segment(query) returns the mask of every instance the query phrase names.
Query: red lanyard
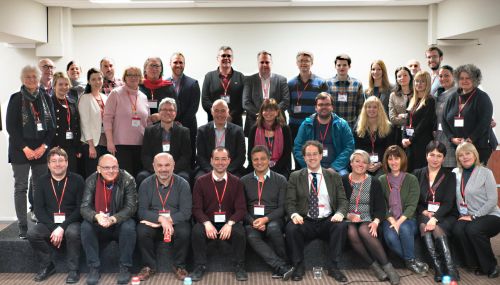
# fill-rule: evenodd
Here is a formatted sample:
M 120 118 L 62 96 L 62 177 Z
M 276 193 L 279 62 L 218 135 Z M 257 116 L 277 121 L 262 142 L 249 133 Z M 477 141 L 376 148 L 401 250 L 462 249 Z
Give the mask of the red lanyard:
M 368 177 L 365 173 L 365 177 L 361 183 L 361 184 L 358 191 L 358 194 L 355 201 L 356 205 L 355 206 L 355 211 L 358 212 L 358 208 L 360 199 L 363 186 L 365 182 Z M 349 181 L 352 189 L 354 190 L 354 184 L 351 177 L 351 174 L 349 174 Z
M 154 89 L 150 89 L 151 93 L 151 101 L 154 101 Z
M 219 81 L 221 81 L 221 84 L 224 90 L 224 96 L 227 96 L 227 91 L 229 87 L 231 80 L 232 79 L 227 80 L 227 77 L 225 77 Z M 226 84 L 223 82 L 227 82 Z
M 68 128 L 68 132 L 69 130 L 70 132 L 71 112 L 66 96 L 64 99 L 64 101 L 66 109 L 66 116 Z M 58 99 L 58 101 L 62 106 L 62 104 Z
M 156 187 L 159 198 L 162 205 L 162 208 L 164 212 L 165 210 L 165 205 L 168 199 L 170 192 L 171 192 L 174 181 L 174 178 L 172 174 L 171 179 L 169 189 L 166 195 L 164 201 L 163 199 L 160 192 L 159 187 L 158 178 L 156 178 Z
M 51 181 L 53 193 L 55 197 L 56 201 L 58 205 L 58 213 L 61 213 L 61 205 L 65 192 L 67 184 L 68 177 L 66 177 L 65 180 L 62 192 L 61 197 L 58 199 L 55 188 L 52 177 L 51 180 Z
M 371 133 L 370 131 L 370 138 L 372 150 L 372 154 L 376 152 L 374 151 L 376 138 L 375 133 Z
M 324 145 L 324 142 L 328 133 L 329 127 L 331 122 L 330 120 L 327 124 L 325 132 L 323 134 L 320 130 L 320 139 L 322 144 Z M 319 121 L 319 120 L 318 118 L 318 122 L 321 126 L 322 125 Z
M 308 81 L 306 85 L 304 87 L 302 91 L 299 90 L 299 84 L 297 84 L 297 101 L 296 105 L 299 106 L 299 102 L 303 94 L 303 90 L 304 92 L 308 86 L 310 81 Z M 299 82 L 301 82 L 300 80 L 299 78 Z
M 264 188 L 265 180 L 265 176 L 264 179 L 261 184 L 259 180 L 257 182 L 258 198 L 258 205 L 261 205 L 261 201 L 262 193 Z
M 36 109 L 33 103 L 34 102 L 30 102 L 30 104 L 31 108 L 36 120 L 36 122 L 40 122 L 39 115 L 40 114 Z
M 223 191 L 222 196 L 220 196 L 218 191 L 217 188 L 217 187 L 213 178 L 213 175 L 212 177 L 212 181 L 214 186 L 214 190 L 218 201 L 219 206 L 219 210 L 221 213 L 222 209 L 222 204 L 226 190 L 226 189 L 228 182 L 228 178 L 225 182 L 224 188 Z
M 137 101 L 139 96 L 137 95 L 139 94 L 136 95 L 135 104 L 132 100 L 131 95 L 129 91 L 127 91 L 129 100 L 131 104 L 131 108 L 133 113 L 136 114 L 137 114 Z
M 320 176 L 320 180 L 318 181 L 319 183 L 317 185 L 318 189 L 317 190 L 312 182 L 312 172 L 311 175 L 309 177 L 311 187 L 313 190 L 316 196 L 319 196 L 320 190 L 321 189 L 322 175 L 319 173 L 316 174 L 319 176 Z
M 218 139 L 216 143 L 216 147 L 220 147 L 222 143 L 223 139 L 224 141 L 225 135 L 225 128 L 224 131 L 220 138 L 221 139 Z M 216 136 L 217 138 L 217 135 Z
M 273 140 L 272 142 L 271 137 L 267 137 L 265 136 L 264 138 L 266 142 L 268 149 L 270 152 L 271 153 L 272 153 L 273 147 Z
M 429 187 L 429 192 L 431 193 L 432 197 L 432 202 L 435 202 L 435 194 L 437 190 L 437 189 L 444 179 L 445 178 L 445 174 L 442 175 L 434 185 L 430 186 L 430 177 L 428 173 Z
M 471 98 L 475 96 L 477 89 L 475 89 L 472 93 L 467 99 L 463 105 L 464 106 L 460 106 L 462 105 L 461 100 L 462 102 L 460 95 L 458 97 L 459 101 L 458 110 L 458 117 L 461 117 L 461 113 L 464 108 L 467 104 Z
M 106 187 L 106 184 L 104 179 L 102 179 L 103 183 L 104 198 L 105 202 L 105 212 L 108 213 L 108 199 L 112 198 L 111 197 L 112 192 Z M 114 181 L 111 187 L 111 188 L 111 190 L 114 186 Z
M 388 178 L 388 174 L 386 177 L 387 183 L 390 191 L 391 193 L 393 189 L 392 188 L 390 184 Z M 401 182 L 396 188 L 398 189 L 399 192 L 401 190 L 401 186 L 404 180 L 404 177 L 402 177 Z M 403 175 L 401 172 L 400 175 Z

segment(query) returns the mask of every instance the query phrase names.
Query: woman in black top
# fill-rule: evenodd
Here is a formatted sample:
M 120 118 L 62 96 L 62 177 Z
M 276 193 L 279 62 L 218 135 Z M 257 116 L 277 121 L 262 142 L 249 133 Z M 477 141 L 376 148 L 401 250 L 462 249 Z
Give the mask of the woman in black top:
M 425 243 L 428 252 L 431 258 L 435 273 L 434 278 L 435 282 L 441 282 L 442 276 L 445 271 L 453 280 L 459 280 L 458 272 L 453 262 L 447 237 L 451 232 L 453 225 L 457 218 L 457 211 L 455 198 L 456 184 L 456 178 L 454 173 L 449 170 L 442 167 L 447 151 L 445 145 L 438 141 L 431 141 L 426 148 L 428 166 L 423 168 L 417 169 L 413 173 L 418 179 L 420 186 L 420 196 L 417 208 L 418 221 L 421 235 Z

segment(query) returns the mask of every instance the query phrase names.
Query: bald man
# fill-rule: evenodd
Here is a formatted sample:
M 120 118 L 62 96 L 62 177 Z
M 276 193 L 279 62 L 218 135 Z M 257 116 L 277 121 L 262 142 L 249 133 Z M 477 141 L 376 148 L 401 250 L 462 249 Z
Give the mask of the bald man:
M 137 208 L 137 195 L 134 177 L 124 170 L 119 168 L 118 161 L 113 155 L 107 154 L 100 157 L 98 162 L 97 171 L 87 178 L 81 205 L 81 214 L 84 220 L 81 225 L 81 237 L 82 245 L 86 255 L 89 272 L 87 279 L 87 284 L 97 284 L 100 277 L 99 268 L 101 264 L 99 256 L 99 241 L 106 240 L 117 240 L 119 245 L 120 269 L 117 279 L 117 284 L 127 284 L 130 279 L 129 269 L 133 263 L 132 257 L 136 241 L 136 225 L 133 217 Z
M 138 246 L 142 255 L 143 267 L 138 275 L 141 281 L 147 280 L 157 272 L 155 241 L 163 241 L 171 246 L 173 251 L 174 261 L 173 272 L 178 280 L 184 280 L 188 273 L 186 269 L 186 262 L 190 246 L 192 199 L 191 191 L 188 182 L 178 175 L 174 174 L 175 162 L 171 154 L 163 152 L 156 155 L 153 161 L 154 174 L 145 179 L 141 184 L 139 190 L 139 200 L 138 217 L 140 221 L 137 227 L 138 242 Z
M 413 77 L 415 76 L 418 71 L 421 71 L 421 67 L 420 62 L 415 59 L 410 59 L 405 66 L 409 68 Z

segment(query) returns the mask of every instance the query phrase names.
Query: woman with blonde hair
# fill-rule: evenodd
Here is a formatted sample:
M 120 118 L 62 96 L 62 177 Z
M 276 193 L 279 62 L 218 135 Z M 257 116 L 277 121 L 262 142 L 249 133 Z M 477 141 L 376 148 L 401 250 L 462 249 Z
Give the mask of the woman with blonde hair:
M 383 154 L 388 146 L 392 144 L 391 139 L 391 125 L 384 110 L 381 100 L 374 96 L 372 96 L 367 98 L 362 107 L 354 133 L 355 147 L 357 149 L 361 149 L 369 153 L 370 162 L 367 172 L 377 177 L 383 174 L 382 165 Z
M 406 125 L 403 134 L 402 145 L 406 150 L 408 158 L 408 172 L 426 166 L 426 154 L 425 150 L 427 145 L 433 138 L 435 127 L 436 118 L 435 107 L 435 99 L 430 95 L 431 85 L 431 75 L 426 71 L 419 71 L 415 76 L 413 94 L 407 109 L 408 115 Z
M 391 93 L 392 87 L 389 82 L 386 65 L 382 60 L 376 60 L 371 63 L 369 77 L 369 88 L 365 90 L 365 96 L 374 96 L 380 99 L 383 105 L 386 115 L 389 111 L 389 98 Z

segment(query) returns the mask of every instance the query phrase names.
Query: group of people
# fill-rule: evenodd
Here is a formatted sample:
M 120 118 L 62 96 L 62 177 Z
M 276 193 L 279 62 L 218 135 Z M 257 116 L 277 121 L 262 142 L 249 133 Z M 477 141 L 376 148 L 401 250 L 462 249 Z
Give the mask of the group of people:
M 319 237 L 329 241 L 329 274 L 340 282 L 348 279 L 337 267 L 345 240 L 349 239 L 355 251 L 369 263 L 379 279 L 399 284 L 399 277 L 388 260 L 377 234 L 382 233 L 389 248 L 404 259 L 407 267 L 417 273 L 427 272 L 428 266 L 415 258 L 413 247 L 414 237 L 419 231 L 432 258 L 436 282 L 445 271 L 455 279 L 459 277 L 450 254 L 447 235 L 455 235 L 466 252 L 466 265 L 492 277 L 499 275 L 489 239 L 500 231 L 500 214 L 493 175 L 484 166 L 496 144 L 491 99 L 480 88 L 481 70 L 470 64 L 458 67 L 440 66 L 444 55 L 438 47 L 431 47 L 425 52 L 431 73 L 417 70 L 414 60 L 395 70 L 396 86 L 390 86 L 386 65 L 379 59 L 370 65 L 368 89 L 364 90 L 360 81 L 348 75 L 352 59 L 343 53 L 335 58 L 336 75 L 326 81 L 310 72 L 315 58 L 311 52 L 298 52 L 296 59 L 300 74 L 290 80 L 272 72 L 272 54 L 264 50 L 257 55 L 259 73 L 247 77 L 232 68 L 233 50 L 223 45 L 217 54 L 218 68 L 206 74 L 201 93 L 197 81 L 184 74 L 185 59 L 181 52 L 170 57 L 171 77 L 164 79 L 162 60 L 157 57 L 147 58 L 143 68 L 127 67 L 121 80 L 115 77 L 113 60 L 101 59 L 100 68 L 88 69 L 86 86 L 80 78 L 81 69 L 75 61 L 68 63 L 66 73 L 55 71 L 51 59 L 41 59 L 38 67 L 26 66 L 21 71 L 21 90 L 11 96 L 7 111 L 7 129 L 9 133 L 9 158 L 15 178 L 15 204 L 21 238 L 29 238 L 42 265 L 34 280 L 44 280 L 56 270 L 48 255 L 50 244 L 59 247 L 64 237 L 68 243 L 69 268 L 68 283 L 77 282 L 79 245 L 83 245 L 90 270 L 88 285 L 99 281 L 99 239 L 103 237 L 120 240 L 120 284 L 129 282 L 133 250 L 137 241 L 144 265 L 139 275 L 144 280 L 156 272 L 154 241 L 158 238 L 174 244 L 175 275 L 180 279 L 188 275 L 185 263 L 192 243 L 195 268 L 190 277 L 196 281 L 202 278 L 207 262 L 207 239 L 228 240 L 232 246 L 237 280 L 247 280 L 244 263 L 246 240 L 273 269 L 273 277 L 300 280 L 304 274 L 303 251 L 306 241 Z M 28 231 L 26 194 L 29 187 L 33 189 L 29 198 L 38 223 Z M 196 116 L 200 100 L 210 122 L 198 127 Z M 292 173 L 292 157 L 296 169 Z

